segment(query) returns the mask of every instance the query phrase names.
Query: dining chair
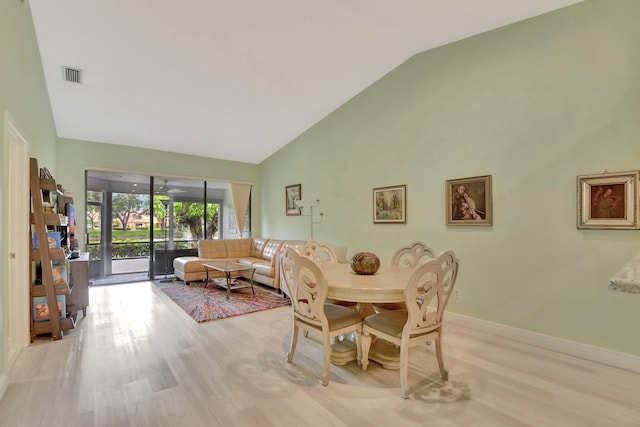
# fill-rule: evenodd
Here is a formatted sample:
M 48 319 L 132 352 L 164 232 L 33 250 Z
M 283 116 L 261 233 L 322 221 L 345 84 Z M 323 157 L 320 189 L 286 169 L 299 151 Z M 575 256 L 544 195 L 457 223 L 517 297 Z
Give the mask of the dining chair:
M 311 239 L 307 241 L 303 247 L 299 251 L 302 255 L 312 259 L 318 263 L 337 263 L 337 256 L 333 250 L 328 246 L 322 244 L 316 240 Z
M 458 271 L 459 261 L 452 251 L 448 251 L 420 266 L 410 276 L 405 287 L 405 299 L 406 309 L 385 311 L 366 317 L 363 321 L 361 340 L 361 369 L 366 370 L 369 362 L 368 355 L 371 344 L 372 335 L 390 342 L 400 347 L 400 376 L 401 394 L 403 398 L 408 398 L 408 364 L 409 348 L 418 344 L 434 340 L 437 359 L 441 375 L 444 380 L 448 380 L 448 373 L 444 367 L 442 356 L 442 333 L 443 317 L 447 303 L 454 287 Z
M 433 258 L 436 256 L 436 251 L 429 247 L 424 242 L 416 241 L 408 245 L 398 248 L 393 255 L 391 261 L 391 266 L 414 267 Z M 378 311 L 388 310 L 405 309 L 406 307 L 402 301 L 397 303 L 377 303 L 372 306 Z
M 327 263 L 337 263 L 338 259 L 336 253 L 329 246 L 321 244 L 319 241 L 311 239 L 307 241 L 303 247 L 299 251 L 300 254 L 309 258 L 321 265 Z M 355 308 L 356 303 L 348 301 L 336 300 L 331 299 L 326 302 L 333 304 L 341 305 L 346 307 Z
M 282 274 L 290 294 L 292 309 L 292 322 L 293 328 L 291 345 L 287 358 L 288 363 L 292 362 L 300 329 L 320 337 L 323 343 L 324 361 L 322 379 L 322 385 L 328 385 L 329 377 L 331 346 L 331 338 L 352 331 L 356 331 L 356 353 L 357 361 L 361 361 L 360 346 L 360 334 L 362 322 L 362 318 L 358 312 L 338 305 L 325 304 L 328 292 L 328 285 L 325 277 L 318 265 L 310 259 L 299 254 L 293 248 L 286 248 L 280 259 Z
M 391 264 L 393 266 L 397 266 L 416 267 L 419 263 L 427 261 L 435 257 L 437 253 L 423 242 L 419 241 L 415 241 L 411 245 L 403 246 L 396 250 L 392 257 Z

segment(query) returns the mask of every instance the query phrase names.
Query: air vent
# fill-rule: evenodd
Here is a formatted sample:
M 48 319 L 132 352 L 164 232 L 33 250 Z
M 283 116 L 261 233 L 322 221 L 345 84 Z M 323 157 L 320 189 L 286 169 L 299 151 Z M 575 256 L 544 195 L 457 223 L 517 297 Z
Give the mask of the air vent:
M 79 69 L 74 68 L 65 66 L 63 66 L 63 76 L 64 80 L 69 82 L 81 84 L 81 70 Z

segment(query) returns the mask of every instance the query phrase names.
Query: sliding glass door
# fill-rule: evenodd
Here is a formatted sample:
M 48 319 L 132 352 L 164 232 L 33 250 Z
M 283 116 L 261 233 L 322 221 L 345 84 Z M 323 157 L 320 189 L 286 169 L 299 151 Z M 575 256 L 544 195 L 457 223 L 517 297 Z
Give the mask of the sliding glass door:
M 152 279 L 173 280 L 173 260 L 178 256 L 197 256 L 197 241 L 204 238 L 211 239 L 223 238 L 224 231 L 222 226 L 224 214 L 232 212 L 230 208 L 224 209 L 225 200 L 230 200 L 230 185 L 226 183 L 205 182 L 201 180 L 179 179 L 161 176 L 155 177 L 99 171 L 87 171 L 87 185 L 86 228 L 88 250 L 91 254 L 90 275 L 94 284 L 106 284 L 148 280 Z
M 154 220 L 150 213 L 150 177 L 141 175 L 88 171 L 87 176 L 86 238 L 90 261 L 90 276 L 95 284 L 105 284 L 148 280 L 150 276 L 150 244 L 152 237 Z

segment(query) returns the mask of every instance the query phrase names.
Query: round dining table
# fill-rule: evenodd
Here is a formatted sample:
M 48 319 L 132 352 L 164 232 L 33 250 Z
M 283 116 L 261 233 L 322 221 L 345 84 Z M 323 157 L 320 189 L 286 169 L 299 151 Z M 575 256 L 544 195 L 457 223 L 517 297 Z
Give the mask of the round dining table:
M 363 317 L 375 314 L 373 303 L 396 303 L 405 301 L 405 287 L 408 280 L 415 269 L 410 267 L 390 266 L 381 266 L 374 275 L 364 275 L 356 274 L 347 263 L 325 263 L 320 266 L 328 284 L 328 299 L 357 302 L 357 308 Z M 383 340 L 373 341 L 369 354 L 369 359 L 377 362 L 387 369 L 399 369 L 399 349 L 391 344 Z M 350 340 L 334 343 L 331 359 L 335 365 L 343 365 L 355 359 L 355 344 Z

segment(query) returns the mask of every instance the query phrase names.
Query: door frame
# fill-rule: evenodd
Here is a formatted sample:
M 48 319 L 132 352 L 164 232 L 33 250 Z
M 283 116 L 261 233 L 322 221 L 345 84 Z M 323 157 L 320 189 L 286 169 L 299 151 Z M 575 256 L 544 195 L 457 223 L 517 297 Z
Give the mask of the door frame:
M 30 229 L 29 149 L 28 142 L 8 110 L 4 110 L 4 117 L 2 200 L 2 230 L 2 253 L 3 263 L 7 267 L 2 269 L 2 281 L 7 284 L 3 290 L 3 319 L 4 327 L 2 332 L 5 339 L 5 368 L 9 369 L 15 361 L 20 350 L 30 343 L 29 274 L 30 263 L 29 251 Z

